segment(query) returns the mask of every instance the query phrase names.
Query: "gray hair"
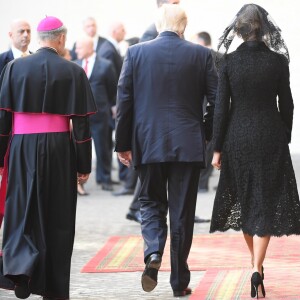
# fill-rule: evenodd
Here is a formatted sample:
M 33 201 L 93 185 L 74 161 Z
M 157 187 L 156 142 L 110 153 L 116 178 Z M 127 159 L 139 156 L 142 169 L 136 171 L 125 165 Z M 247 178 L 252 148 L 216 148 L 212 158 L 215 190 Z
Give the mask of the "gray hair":
M 156 25 L 157 30 L 159 33 L 165 31 L 173 31 L 178 33 L 179 34 L 183 34 L 185 30 L 187 23 L 187 16 L 183 8 L 178 5 L 168 4 L 164 4 L 158 9 L 158 13 L 155 25 Z
M 60 28 L 53 30 L 47 31 L 43 31 L 37 32 L 38 38 L 39 40 L 43 41 L 48 40 L 52 40 L 52 41 L 57 39 L 60 35 L 68 33 L 67 32 L 67 28 L 65 26 L 61 26 Z

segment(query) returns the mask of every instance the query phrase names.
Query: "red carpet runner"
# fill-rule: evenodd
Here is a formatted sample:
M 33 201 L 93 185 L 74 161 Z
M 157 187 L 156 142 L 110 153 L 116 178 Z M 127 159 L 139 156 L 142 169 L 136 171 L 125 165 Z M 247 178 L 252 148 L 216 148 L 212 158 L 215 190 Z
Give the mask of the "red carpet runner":
M 250 264 L 250 259 L 247 247 L 241 234 L 209 234 L 207 235 L 195 235 L 188 263 L 191 271 L 206 271 L 198 286 L 194 288 L 193 293 L 188 299 L 193 300 L 224 300 L 251 299 L 250 294 L 250 279 L 251 275 Z M 300 289 L 299 285 L 300 275 L 300 237 L 294 236 L 288 237 L 272 238 L 269 245 L 267 256 L 264 264 L 265 272 L 265 277 L 266 299 L 277 300 L 300 300 Z M 131 272 L 144 270 L 143 255 L 143 242 L 141 236 L 115 236 L 110 238 L 99 252 L 83 267 L 82 272 Z M 161 271 L 170 271 L 169 240 L 166 245 Z
M 250 259 L 247 247 L 241 234 L 209 234 L 207 235 L 195 235 L 188 262 L 191 271 L 200 271 L 217 268 L 226 269 L 233 269 L 246 268 L 250 267 Z M 143 258 L 143 242 L 141 236 L 114 236 L 109 239 L 103 247 L 83 268 L 81 272 L 124 272 L 143 271 L 144 267 Z M 289 266 L 293 269 L 300 268 L 300 237 L 294 236 L 288 237 L 272 238 L 268 249 L 267 258 L 264 264 L 266 268 L 271 267 L 281 269 Z M 166 245 L 161 271 L 170 271 L 169 250 L 169 240 Z

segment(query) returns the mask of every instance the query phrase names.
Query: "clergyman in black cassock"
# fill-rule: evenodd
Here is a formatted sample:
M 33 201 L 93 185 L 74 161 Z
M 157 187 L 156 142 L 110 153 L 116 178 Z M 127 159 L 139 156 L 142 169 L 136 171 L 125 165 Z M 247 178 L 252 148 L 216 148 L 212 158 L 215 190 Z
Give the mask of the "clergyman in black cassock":
M 0 78 L 0 164 L 3 174 L 1 190 L 7 181 L 7 189 L 5 197 L 5 210 L 2 247 L 3 257 L 2 275 L 11 280 L 15 286 L 15 293 L 18 298 L 27 298 L 31 293 L 57 299 L 69 299 L 70 266 L 74 240 L 77 191 L 77 182 L 85 183 L 91 171 L 91 137 L 89 125 L 89 115 L 96 112 L 96 107 L 89 83 L 85 73 L 81 67 L 64 59 L 58 54 L 65 48 L 66 30 L 61 21 L 53 17 L 47 17 L 40 22 L 38 29 L 41 48 L 34 54 L 8 63 Z M 29 120 L 23 127 L 16 121 L 21 118 Z M 57 122 L 65 122 L 65 130 L 60 130 Z M 73 125 L 74 142 L 70 133 L 70 119 Z M 4 160 L 5 151 L 10 156 Z M 48 131 L 42 128 L 48 126 Z M 38 119 L 44 121 L 39 124 Z

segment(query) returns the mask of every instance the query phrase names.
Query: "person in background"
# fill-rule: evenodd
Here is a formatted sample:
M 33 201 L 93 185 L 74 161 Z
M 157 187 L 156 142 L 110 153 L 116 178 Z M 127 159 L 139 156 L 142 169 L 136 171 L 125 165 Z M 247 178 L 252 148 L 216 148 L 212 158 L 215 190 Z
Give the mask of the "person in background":
M 110 160 L 111 151 L 107 142 L 108 138 L 111 133 L 110 128 L 111 107 L 115 106 L 117 77 L 111 62 L 104 58 L 97 56 L 93 48 L 93 40 L 89 37 L 84 37 L 76 41 L 76 53 L 78 58 L 75 62 L 82 67 L 85 71 L 89 80 L 93 94 L 97 107 L 97 113 L 91 116 L 90 119 L 91 132 L 94 144 L 96 156 L 96 182 L 101 182 L 102 188 L 104 190 L 109 190 L 111 186 L 111 158 Z M 85 195 L 87 194 L 81 185 L 78 185 L 78 191 L 79 195 Z
M 116 196 L 133 195 L 136 187 L 138 176 L 136 170 L 135 171 L 132 165 L 128 169 L 124 183 L 123 187 L 113 193 L 114 196 Z M 139 209 L 140 207 L 138 201 L 133 201 L 131 204 L 129 211 L 126 216 L 127 219 L 137 221 L 139 224 L 141 220 L 140 217 L 140 213 Z M 121 53 L 123 53 L 123 57 L 125 57 L 128 49 L 129 47 L 138 43 L 140 38 L 136 37 L 132 37 L 123 41 L 121 44 Z M 122 164 L 125 168 L 127 167 Z
M 242 7 L 232 22 L 225 30 L 218 48 L 225 54 L 221 61 L 216 60 L 219 71 L 219 85 L 216 103 L 213 130 L 213 141 L 214 153 L 212 163 L 214 167 L 221 171 L 212 214 L 210 232 L 219 231 L 223 232 L 230 229 L 242 231 L 251 256 L 252 273 L 250 285 L 252 298 L 265 297 L 264 279 L 265 279 L 263 264 L 271 236 L 280 237 L 284 235 L 300 234 L 300 206 L 298 190 L 288 145 L 291 139 L 294 106 L 289 81 L 289 53 L 281 34 L 281 30 L 277 26 L 266 10 L 256 4 L 247 4 Z M 240 37 L 243 42 L 235 51 L 226 54 L 235 36 Z
M 109 26 L 108 31 L 107 40 L 101 47 L 99 51 L 99 55 L 111 61 L 115 70 L 118 80 L 121 71 L 123 60 L 120 49 L 120 43 L 125 39 L 126 32 L 124 24 L 120 21 L 113 21 Z M 115 129 L 116 106 L 115 105 L 111 107 L 110 126 L 110 134 L 108 137 L 108 143 L 110 148 L 111 158 L 111 163 L 112 165 L 113 149 L 114 145 L 113 144 L 113 133 Z M 118 176 L 120 181 L 125 181 L 127 176 L 128 170 L 125 166 L 118 161 Z M 117 90 L 117 81 L 115 89 Z M 110 183 L 120 183 L 118 182 L 112 182 Z M 113 185 L 110 186 L 113 187 Z M 110 189 L 113 190 L 113 188 Z
M 10 30 L 8 34 L 10 38 L 11 42 L 11 48 L 7 51 L 0 54 L 0 74 L 7 63 L 14 59 L 26 56 L 30 54 L 28 47 L 30 43 L 31 39 L 31 28 L 28 22 L 24 20 L 18 19 L 12 22 L 10 26 Z
M 200 193 L 205 193 L 209 191 L 209 180 L 211 176 L 213 171 L 213 167 L 211 163 L 213 156 L 213 148 L 212 143 L 211 141 L 207 143 L 206 148 L 206 159 L 207 165 L 205 169 L 201 172 L 200 177 L 198 189 L 199 194 Z M 211 51 L 214 62 L 215 62 L 217 55 L 219 55 L 216 51 L 211 48 L 212 46 L 211 37 L 209 33 L 204 31 L 197 33 L 192 40 L 193 42 L 205 47 L 209 48 Z M 203 105 L 203 111 L 205 112 L 206 107 L 207 103 L 206 98 Z
M 87 36 L 91 37 L 93 40 L 94 50 L 97 54 L 101 46 L 106 40 L 107 39 L 103 37 L 98 35 L 97 32 L 97 24 L 95 18 L 91 17 L 87 17 L 87 18 L 83 20 L 83 30 Z M 77 59 L 76 48 L 76 44 L 75 42 L 71 51 L 70 51 L 72 58 L 72 60 L 76 60 Z
M 170 235 L 171 269 L 170 283 L 175 297 L 191 294 L 189 286 L 190 274 L 187 263 L 192 241 L 200 168 L 205 166 L 205 141 L 211 139 L 214 104 L 217 86 L 217 77 L 211 53 L 208 49 L 182 39 L 187 22 L 186 12 L 178 5 L 164 4 L 158 9 L 157 28 L 160 33 L 158 38 L 145 43 L 139 43 L 129 48 L 123 66 L 118 85 L 116 135 L 116 144 L 115 149 L 121 162 L 127 166 L 132 165 L 137 169 L 141 184 L 139 199 L 141 206 L 141 225 L 142 235 L 145 243 L 144 252 L 145 267 L 141 280 L 143 291 L 150 292 L 156 287 L 158 271 L 161 264 L 168 232 L 167 217 L 169 212 Z M 204 120 L 202 107 L 205 94 L 209 103 Z
M 65 58 L 66 60 L 71 61 L 72 59 L 70 51 L 68 48 L 65 48 L 62 53 L 61 56 Z
M 64 52 L 67 30 L 60 19 L 48 15 L 38 23 L 37 31 L 40 47 L 37 52 L 21 59 L 16 59 L 8 63 L 0 77 L 0 171 L 2 178 L 0 193 L 0 213 L 1 221 L 5 212 L 2 247 L 3 261 L 0 271 L 5 278 L 13 283 L 16 298 L 26 299 L 32 294 L 42 295 L 44 299 L 69 299 L 70 270 L 75 230 L 77 191 L 77 184 L 86 182 L 91 171 L 91 137 L 89 125 L 89 115 L 97 112 L 89 82 L 83 69 L 74 63 L 67 60 L 60 56 Z M 72 122 L 74 142 L 70 133 L 70 118 Z

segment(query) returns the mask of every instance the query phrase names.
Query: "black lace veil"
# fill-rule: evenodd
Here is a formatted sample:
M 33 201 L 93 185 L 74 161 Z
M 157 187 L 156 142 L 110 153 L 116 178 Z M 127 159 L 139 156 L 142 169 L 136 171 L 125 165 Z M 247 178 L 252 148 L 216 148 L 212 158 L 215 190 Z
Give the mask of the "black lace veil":
M 288 49 L 281 35 L 281 29 L 279 28 L 266 10 L 258 5 L 254 4 L 245 4 L 236 15 L 229 25 L 225 30 L 219 40 L 219 43 L 217 48 L 218 52 L 216 63 L 218 69 L 223 56 L 227 53 L 232 42 L 235 36 L 240 37 L 247 41 L 249 36 L 253 37 L 254 36 L 256 40 L 264 41 L 267 46 L 272 50 L 278 53 L 282 54 L 290 61 Z

